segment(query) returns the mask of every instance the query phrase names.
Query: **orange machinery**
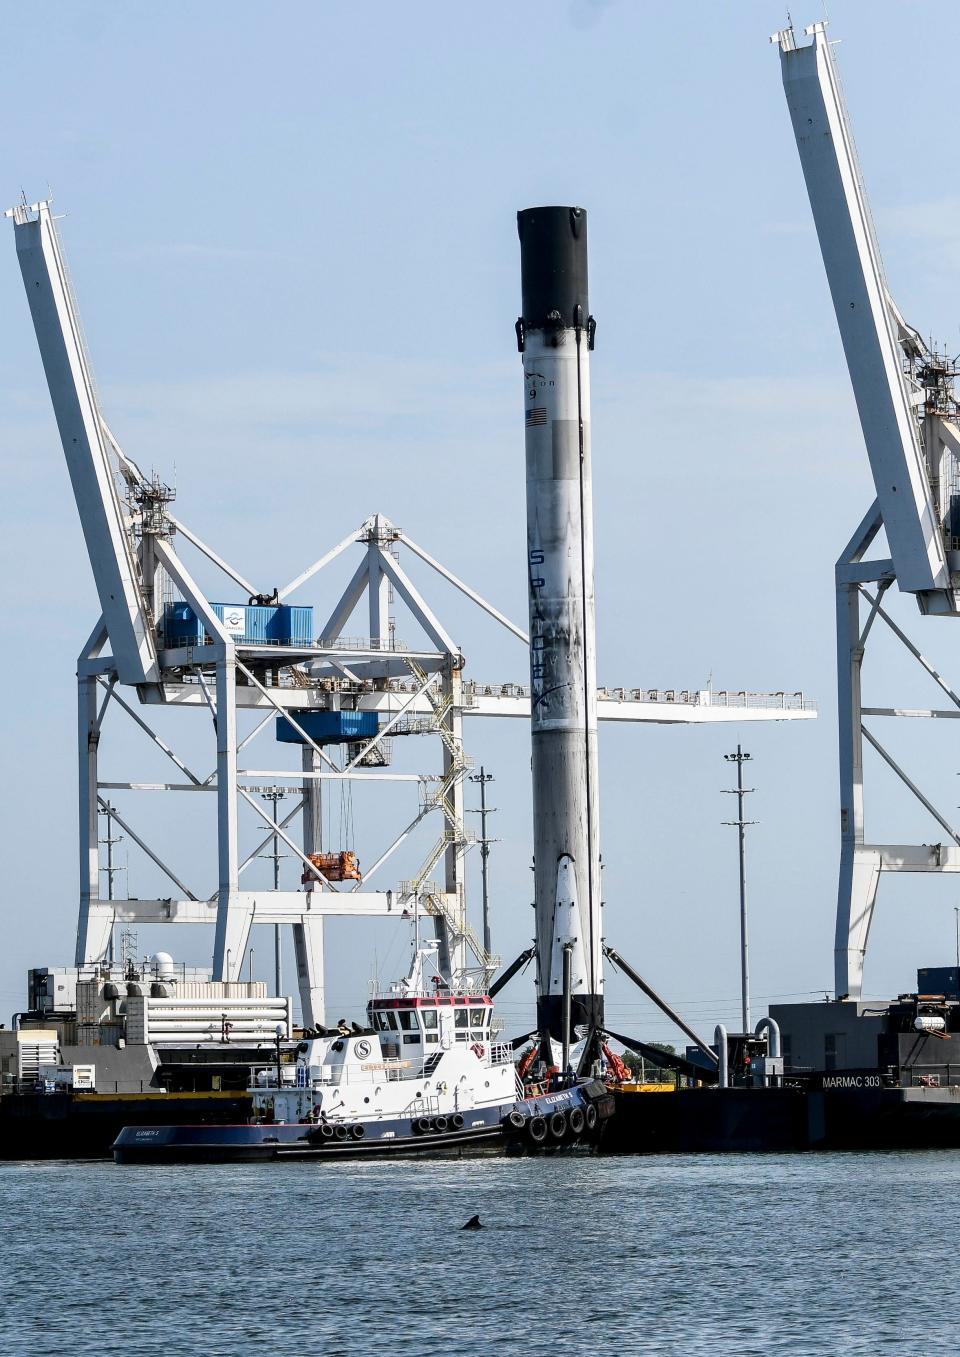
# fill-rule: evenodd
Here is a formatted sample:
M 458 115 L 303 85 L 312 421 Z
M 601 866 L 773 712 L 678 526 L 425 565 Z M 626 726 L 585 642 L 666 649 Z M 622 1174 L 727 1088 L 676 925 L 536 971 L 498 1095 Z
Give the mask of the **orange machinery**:
M 362 878 L 356 854 L 352 850 L 345 851 L 309 854 L 308 859 L 328 881 L 340 881 L 353 880 L 360 882 Z M 317 879 L 306 869 L 300 879 L 304 885 Z

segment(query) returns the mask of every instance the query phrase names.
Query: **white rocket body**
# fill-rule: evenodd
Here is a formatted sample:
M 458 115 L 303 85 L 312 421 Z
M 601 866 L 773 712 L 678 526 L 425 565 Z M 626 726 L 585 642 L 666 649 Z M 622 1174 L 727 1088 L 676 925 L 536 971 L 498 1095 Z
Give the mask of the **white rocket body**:
M 531 719 L 539 1030 L 562 1041 L 563 943 L 571 943 L 571 1026 L 602 1027 L 601 897 L 597 760 L 597 719 L 589 362 L 593 325 L 587 314 L 586 265 L 586 214 L 579 209 L 548 208 L 519 213 L 524 281 L 524 313 L 518 331 L 523 346 L 531 686 Z
M 564 978 L 564 955 L 569 948 L 571 992 L 586 993 L 590 977 L 585 952 L 582 920 L 577 895 L 576 865 L 571 857 L 564 855 L 558 865 L 553 927 L 553 941 L 550 968 L 549 993 L 562 995 Z

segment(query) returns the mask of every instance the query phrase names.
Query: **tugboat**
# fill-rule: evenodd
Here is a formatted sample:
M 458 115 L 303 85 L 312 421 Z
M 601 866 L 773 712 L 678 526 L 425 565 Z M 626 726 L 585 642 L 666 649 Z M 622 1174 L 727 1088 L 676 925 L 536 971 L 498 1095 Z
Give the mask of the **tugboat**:
M 295 1064 L 261 1070 L 251 1091 L 255 1113 L 247 1125 L 125 1126 L 111 1148 L 116 1163 L 163 1163 L 520 1152 L 528 1148 L 588 1145 L 596 1141 L 603 1121 L 612 1112 L 613 1099 L 600 1081 L 580 1082 L 557 1075 L 525 1088 L 518 1077 L 513 1045 L 494 1041 L 491 996 L 471 991 L 466 978 L 461 992 L 450 992 L 436 968 L 435 943 L 416 947 L 409 975 L 384 994 L 373 995 L 367 1007 L 368 1027 L 345 1024 L 307 1036 L 298 1045 Z

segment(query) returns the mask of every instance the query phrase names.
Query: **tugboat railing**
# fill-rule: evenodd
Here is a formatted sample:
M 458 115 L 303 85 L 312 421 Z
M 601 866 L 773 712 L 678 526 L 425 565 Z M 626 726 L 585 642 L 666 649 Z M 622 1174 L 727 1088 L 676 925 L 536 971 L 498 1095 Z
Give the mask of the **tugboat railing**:
M 437 1050 L 431 1050 L 427 1054 L 416 1059 L 376 1062 L 376 1068 L 350 1067 L 349 1082 L 354 1083 L 398 1082 L 426 1077 L 434 1072 Z M 510 1043 L 491 1043 L 488 1047 L 488 1054 L 485 1062 L 489 1068 L 514 1064 L 514 1052 Z M 321 1067 L 321 1073 L 310 1078 L 308 1087 L 324 1087 L 341 1082 L 341 1066 Z M 270 1088 L 274 1085 L 259 1085 L 259 1089 Z M 284 1088 L 294 1087 L 285 1083 Z
M 400 1116 L 429 1115 L 438 1115 L 440 1110 L 438 1096 L 413 1098 L 401 1112 Z

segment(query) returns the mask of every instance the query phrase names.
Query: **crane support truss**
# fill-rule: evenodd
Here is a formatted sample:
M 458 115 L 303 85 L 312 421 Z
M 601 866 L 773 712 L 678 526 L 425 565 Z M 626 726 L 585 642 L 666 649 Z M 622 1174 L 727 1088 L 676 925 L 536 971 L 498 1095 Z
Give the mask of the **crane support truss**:
M 461 649 L 398 560 L 401 546 L 527 648 L 527 633 L 380 514 L 374 514 L 274 594 L 279 604 L 358 544 L 363 556 L 313 642 L 294 645 L 250 644 L 228 631 L 176 547 L 184 542 L 246 594 L 257 596 L 252 583 L 170 511 L 171 493 L 126 456 L 100 412 L 48 203 L 12 208 L 18 255 L 103 613 L 77 660 L 80 890 L 76 960 L 80 965 L 104 959 L 115 923 L 200 923 L 214 927 L 214 978 L 239 979 L 254 923 L 292 925 L 304 1024 L 324 1023 L 323 922 L 329 916 L 405 918 L 420 914 L 438 937 L 440 968 L 450 981 L 485 984 L 498 966 L 467 921 L 465 864 L 476 836 L 464 827 L 463 780 L 472 765 L 463 747 L 465 716 L 530 717 L 530 691 L 517 683 L 485 685 L 464 679 Z M 172 888 L 169 897 L 101 899 L 97 816 L 113 794 L 147 793 L 208 793 L 216 805 L 217 881 L 195 881 L 135 809 L 110 805 L 111 817 Z M 359 781 L 417 786 L 418 810 L 385 836 L 360 882 L 327 880 L 308 856 L 321 850 L 321 789 Z M 801 720 L 816 717 L 815 705 L 800 694 L 620 688 L 599 691 L 599 718 L 672 724 L 740 720 Z M 170 780 L 101 778 L 102 743 L 117 721 L 116 708 L 171 764 Z M 301 724 L 305 712 L 345 708 L 379 713 L 378 732 L 338 762 Z M 207 713 L 213 769 L 195 769 L 152 724 L 156 713 L 181 709 Z M 301 768 L 254 769 L 244 751 L 281 714 L 301 737 Z M 307 882 L 301 890 L 244 889 L 243 875 L 265 848 L 279 839 Z M 369 883 L 430 817 L 439 822 L 420 870 L 394 888 L 372 889 Z M 417 733 L 440 739 L 440 769 L 421 773 L 390 772 L 387 746 L 393 738 Z M 202 627 L 202 643 L 167 642 L 162 605 L 178 596 L 189 604 Z M 294 785 L 295 805 L 277 821 L 263 807 L 263 793 L 286 781 Z M 396 639 L 393 602 L 399 602 L 424 638 L 419 646 L 406 647 Z M 261 821 L 261 839 L 241 851 L 240 806 Z M 342 635 L 357 609 L 366 609 L 366 635 L 354 642 Z M 443 863 L 442 886 L 428 878 Z M 239 715 L 255 723 L 241 735 Z
M 297 649 L 240 643 L 228 634 L 169 540 L 158 540 L 153 548 L 160 567 L 202 620 L 208 639 L 201 647 L 161 652 L 162 683 L 158 693 L 141 694 L 141 712 L 189 688 L 195 705 L 209 711 L 216 744 L 216 770 L 201 777 L 119 692 L 113 658 L 102 654 L 108 635 L 102 622 L 94 631 L 78 663 L 82 882 L 77 948 L 78 964 L 103 957 L 114 922 L 199 922 L 215 924 L 214 973 L 223 978 L 238 978 L 247 949 L 250 928 L 255 922 L 292 923 L 305 1022 L 323 1022 L 322 923 L 326 916 L 406 917 L 419 908 L 438 935 L 442 968 L 453 977 L 472 969 L 466 950 L 476 939 L 466 920 L 465 854 L 475 837 L 464 827 L 462 781 L 470 765 L 462 746 L 461 655 L 417 590 L 385 549 L 384 520 L 375 515 L 348 539 L 364 546 L 360 596 L 352 579 L 332 613 L 347 618 L 366 592 L 371 616 L 383 624 L 362 652 L 350 646 L 308 644 Z M 170 863 L 122 814 L 115 820 L 177 890 L 168 900 L 99 900 L 97 812 L 104 806 L 104 792 L 125 792 L 209 792 L 217 798 L 218 884 L 212 895 L 191 890 Z M 365 874 L 364 884 L 329 882 L 307 856 L 319 849 L 320 784 L 359 781 L 414 784 L 420 789 L 422 806 L 412 823 L 400 828 Z M 126 714 L 176 769 L 171 781 L 103 781 L 96 774 L 104 720 L 111 704 Z M 300 725 L 302 711 L 358 704 L 347 692 L 355 687 L 379 693 L 385 718 L 376 733 L 339 765 Z M 446 864 L 443 890 L 426 881 L 428 870 L 400 889 L 368 890 L 364 885 L 434 809 L 446 820 L 440 851 L 428 856 L 430 870 L 441 857 Z M 415 709 L 429 712 L 415 733 L 440 735 L 443 766 L 434 774 L 396 773 L 365 766 Z M 239 755 L 275 716 L 283 716 L 302 737 L 303 768 L 266 772 L 240 767 Z M 275 834 L 310 879 L 304 891 L 249 891 L 241 889 L 240 877 Z M 391 653 L 384 578 L 431 635 L 424 649 Z M 275 823 L 256 796 L 264 779 L 295 782 L 302 797 L 284 820 Z M 238 846 L 237 805 L 248 805 L 268 830 L 265 840 L 241 860 Z M 267 714 L 242 740 L 237 733 L 237 697 Z M 474 947 L 473 969 L 485 974 L 496 969 L 500 959 Z M 411 693 L 385 675 L 395 661 L 411 680 Z M 289 825 L 298 813 L 303 821 L 301 846 Z M 221 561 L 192 535 L 183 534 L 217 564 Z M 269 660 L 270 687 L 257 674 Z M 307 693 L 311 701 L 303 706 L 287 699 Z M 235 580 L 238 573 L 222 562 L 222 568 Z M 440 640 L 446 649 L 427 648 Z
M 798 48 L 792 27 L 771 36 L 779 47 L 784 88 L 877 496 L 836 565 L 839 761 L 841 801 L 841 850 L 835 944 L 835 982 L 837 997 L 860 998 L 870 930 L 881 872 L 954 872 L 960 870 L 960 838 L 957 830 L 868 728 L 863 718 L 890 717 L 945 719 L 960 717 L 960 698 L 887 612 L 883 596 L 892 585 L 915 596 L 921 615 L 957 616 L 960 557 L 960 434 L 954 390 L 955 362 L 928 346 L 904 320 L 889 293 L 837 71 L 823 22 L 805 29 L 812 42 Z M 866 645 L 880 619 L 955 706 L 945 709 L 862 706 L 861 673 Z M 864 822 L 864 743 L 868 744 L 935 821 L 949 842 L 929 845 L 867 843 Z M 889 559 L 863 559 L 882 529 L 886 536 Z
M 884 608 L 884 595 L 897 578 L 892 559 L 862 560 L 881 527 L 879 505 L 874 505 L 836 566 L 838 675 L 838 708 L 840 739 L 841 854 L 835 946 L 835 984 L 837 997 L 859 998 L 862 993 L 864 962 L 882 872 L 960 872 L 960 833 L 865 724 L 865 718 L 960 719 L 960 697 Z M 945 840 L 931 845 L 870 843 L 866 841 L 864 802 L 864 743 L 872 747 L 891 771 L 937 823 Z M 862 669 L 867 647 L 878 620 L 896 637 L 923 672 L 937 684 L 953 707 L 937 709 L 863 706 L 862 699 Z
M 501 716 L 529 719 L 529 692 L 522 684 L 483 684 L 462 679 L 463 657 L 430 607 L 386 548 L 401 537 L 381 514 L 372 516 L 349 537 L 363 548 L 358 591 L 356 570 L 329 616 L 342 624 L 367 601 L 368 616 L 384 620 L 379 634 L 354 640 L 324 635 L 325 644 L 298 647 L 245 645 L 230 638 L 168 539 L 155 544 L 156 558 L 171 581 L 201 616 L 209 638 L 202 646 L 159 649 L 161 683 L 142 693 L 139 711 L 121 694 L 113 658 L 103 654 L 107 629 L 98 625 L 78 662 L 81 855 L 82 871 L 77 957 L 84 964 L 104 956 L 113 923 L 205 923 L 215 926 L 214 974 L 237 979 L 255 922 L 293 925 L 304 1021 L 323 1022 L 323 919 L 330 916 L 406 918 L 418 907 L 439 936 L 441 961 L 450 974 L 494 971 L 498 959 L 485 954 L 466 918 L 465 859 L 475 836 L 464 827 L 463 778 L 472 766 L 463 749 L 464 717 Z M 107 793 L 207 793 L 217 798 L 218 889 L 186 881 L 139 827 L 135 815 L 114 818 L 175 888 L 169 899 L 99 900 L 97 809 Z M 383 844 L 364 873 L 364 885 L 326 883 L 307 858 L 319 848 L 315 830 L 321 786 L 353 781 L 417 785 L 421 791 L 421 809 Z M 817 705 L 800 693 L 764 693 L 655 689 L 601 689 L 599 719 L 681 725 L 734 720 L 789 721 L 815 719 Z M 105 717 L 114 705 L 171 763 L 170 780 L 101 780 L 96 772 Z M 302 713 L 340 704 L 381 715 L 378 732 L 340 765 L 298 725 Z M 151 709 L 206 710 L 216 738 L 216 768 L 210 772 L 192 767 L 149 723 Z M 275 834 L 319 885 L 303 891 L 244 890 L 240 878 Z M 379 746 L 396 734 L 439 734 L 443 766 L 434 774 L 402 773 L 362 765 Z M 367 889 L 370 880 L 435 810 L 445 827 L 419 875 L 393 889 Z M 298 770 L 240 755 L 278 714 L 303 733 L 304 766 Z M 386 628 L 383 578 L 429 635 L 423 648 L 404 647 Z M 256 796 L 263 786 L 288 784 L 301 794 L 295 808 L 276 825 Z M 249 806 L 261 821 L 267 836 L 252 851 L 239 855 L 237 804 Z M 526 644 L 526 636 L 476 594 L 471 600 Z M 238 739 L 237 710 L 264 714 L 252 732 Z M 426 880 L 438 860 L 444 863 L 443 888 L 437 890 Z M 192 535 L 182 534 L 215 563 L 220 560 Z M 271 666 L 270 687 L 256 674 L 266 659 Z M 299 816 L 304 824 L 298 841 L 291 823 Z

